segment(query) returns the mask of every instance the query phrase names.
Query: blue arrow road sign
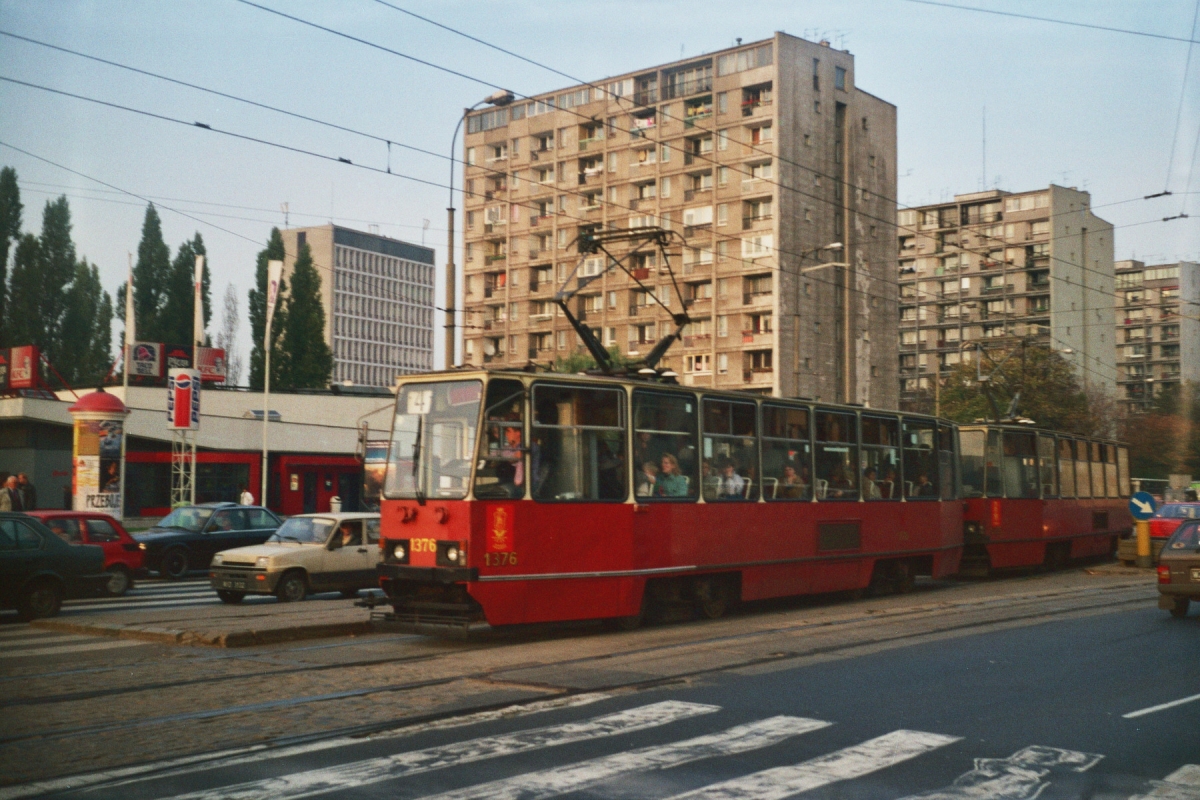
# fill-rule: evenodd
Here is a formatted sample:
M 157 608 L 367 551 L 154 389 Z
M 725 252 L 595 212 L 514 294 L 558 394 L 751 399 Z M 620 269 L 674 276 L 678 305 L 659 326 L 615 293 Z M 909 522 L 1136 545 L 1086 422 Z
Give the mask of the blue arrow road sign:
M 1129 502 L 1129 508 L 1131 513 L 1135 519 L 1140 521 L 1150 519 L 1154 514 L 1157 508 L 1156 503 L 1152 495 L 1147 492 L 1139 491 L 1132 495 Z

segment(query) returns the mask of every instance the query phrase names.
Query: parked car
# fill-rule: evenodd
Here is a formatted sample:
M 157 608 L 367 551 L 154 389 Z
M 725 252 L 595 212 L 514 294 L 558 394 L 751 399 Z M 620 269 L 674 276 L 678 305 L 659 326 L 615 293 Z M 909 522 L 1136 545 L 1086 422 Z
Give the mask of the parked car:
M 282 603 L 303 600 L 310 592 L 339 591 L 346 597 L 353 597 L 362 589 L 377 586 L 376 564 L 382 559 L 379 544 L 380 517 L 378 513 L 304 514 L 291 517 L 262 545 L 228 550 L 215 554 L 210 571 L 211 584 L 223 602 L 240 603 L 247 594 L 274 594 Z
M 152 528 L 134 536 L 136 542 L 146 545 L 145 568 L 172 580 L 183 578 L 190 570 L 207 569 L 214 554 L 223 550 L 264 543 L 283 522 L 272 512 L 260 506 L 242 506 L 232 503 L 208 503 L 176 508 Z
M 59 612 L 64 597 L 84 596 L 102 591 L 110 577 L 104 570 L 104 552 L 100 547 L 92 545 L 72 546 L 55 535 L 38 520 L 25 514 L 0 511 L 0 608 L 17 610 L 23 620 L 53 616 Z
M 1200 502 L 1180 502 L 1176 503 L 1167 503 L 1159 507 L 1149 522 L 1151 542 L 1151 555 L 1154 560 L 1158 559 L 1159 553 L 1169 538 L 1182 523 L 1188 520 L 1200 519 Z M 1118 547 L 1118 559 L 1128 565 L 1134 564 L 1136 559 L 1136 535 L 1134 531 L 1121 540 Z
M 1191 600 L 1200 602 L 1200 522 L 1188 522 L 1181 525 L 1167 541 L 1160 554 L 1157 570 L 1160 608 L 1167 610 L 1175 617 L 1183 617 L 1187 615 Z
M 124 596 L 133 586 L 133 576 L 143 568 L 145 545 L 135 541 L 118 520 L 104 513 L 49 510 L 35 510 L 26 513 L 40 520 L 54 533 L 69 544 L 78 545 L 100 545 L 105 555 L 104 570 L 111 576 L 105 591 L 111 596 Z

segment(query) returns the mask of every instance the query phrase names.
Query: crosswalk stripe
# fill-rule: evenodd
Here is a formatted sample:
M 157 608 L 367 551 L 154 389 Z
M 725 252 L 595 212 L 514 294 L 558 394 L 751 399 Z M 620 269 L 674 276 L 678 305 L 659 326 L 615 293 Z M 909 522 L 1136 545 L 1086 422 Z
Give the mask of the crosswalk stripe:
M 87 652 L 95 650 L 102 650 L 148 644 L 149 642 L 123 639 L 105 639 L 98 641 L 93 641 L 82 643 L 20 649 L 7 649 L 0 652 L 0 659 L 22 658 Z
M 587 720 L 464 741 L 443 746 L 345 764 L 178 796 L 175 800 L 248 800 L 265 797 L 275 800 L 293 800 L 334 790 L 341 791 L 434 770 L 450 768 L 464 764 L 581 741 L 585 741 L 643 730 L 719 711 L 718 706 L 678 701 L 664 701 Z
M 1130 798 L 1130 800 L 1200 800 L 1200 765 L 1185 765 L 1166 776 L 1162 781 L 1151 781 L 1152 790 L 1148 793 Z
M 214 592 L 195 592 L 186 594 L 141 596 L 127 595 L 122 597 L 78 599 L 64 602 L 64 607 L 108 607 L 124 604 L 137 604 L 142 605 L 152 603 L 175 602 L 203 599 L 218 599 Z
M 779 800 L 835 782 L 857 778 L 900 763 L 960 740 L 956 737 L 910 730 L 898 730 L 853 746 L 791 766 L 769 769 L 739 778 L 711 785 L 676 796 L 673 800 L 700 798 L 727 800 Z
M 1003 759 L 976 759 L 974 769 L 960 776 L 948 787 L 911 796 L 903 800 L 977 800 L 982 797 L 991 800 L 1023 800 L 1037 797 L 1046 787 L 1055 773 L 1068 772 L 1080 773 L 1088 770 L 1102 759 L 1101 755 L 1035 745 L 1027 747 Z
M 55 632 L 42 630 L 23 626 L 10 630 L 0 631 L 0 642 L 8 643 L 22 639 L 61 635 Z
M 777 716 L 730 728 L 725 731 L 665 745 L 652 746 L 539 771 L 430 796 L 425 800 L 537 800 L 577 791 L 624 774 L 664 769 L 699 760 L 733 755 L 771 746 L 791 737 L 827 727 L 832 724 L 821 720 L 783 716 Z
M 267 761 L 308 755 L 318 752 L 350 746 L 359 747 L 365 742 L 377 742 L 407 737 L 428 731 L 448 729 L 586 705 L 611 698 L 602 692 L 560 697 L 432 721 L 381 732 L 367 736 L 342 736 L 278 748 L 257 744 L 238 749 L 182 757 L 156 762 L 28 783 L 9 787 L 0 787 L 0 800 L 18 800 L 71 789 L 78 791 L 103 784 L 106 790 L 150 780 L 157 780 L 219 769 L 256 764 Z

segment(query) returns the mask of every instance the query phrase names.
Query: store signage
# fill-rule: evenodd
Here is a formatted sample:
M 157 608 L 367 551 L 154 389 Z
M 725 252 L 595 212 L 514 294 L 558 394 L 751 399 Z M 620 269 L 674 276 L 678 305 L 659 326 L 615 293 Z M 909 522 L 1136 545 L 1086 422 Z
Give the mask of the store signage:
M 225 382 L 227 375 L 226 352 L 223 348 L 195 347 L 195 366 L 203 382 Z
M 189 345 L 173 345 L 169 344 L 164 346 L 164 355 L 165 367 L 169 374 L 170 370 L 182 369 L 191 369 L 193 366 L 193 347 Z
M 128 374 L 132 376 L 138 376 L 156 378 L 161 378 L 163 374 L 163 347 L 161 343 L 133 342 L 128 363 Z
M 189 369 L 173 369 L 168 372 L 167 412 L 169 430 L 198 430 L 200 413 L 200 377 L 197 371 Z
M 40 355 L 37 346 L 24 346 L 10 349 L 9 378 L 9 387 L 13 389 L 30 388 L 37 388 L 38 382 L 38 368 Z

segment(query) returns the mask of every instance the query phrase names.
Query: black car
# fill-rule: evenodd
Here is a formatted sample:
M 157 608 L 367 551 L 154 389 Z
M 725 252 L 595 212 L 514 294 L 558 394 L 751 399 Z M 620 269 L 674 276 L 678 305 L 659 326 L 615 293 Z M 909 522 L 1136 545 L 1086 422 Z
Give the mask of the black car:
M 262 544 L 282 524 L 282 520 L 266 508 L 255 506 L 242 506 L 232 503 L 208 503 L 176 508 L 151 529 L 134 535 L 135 539 L 146 546 L 144 568 L 172 579 L 183 578 L 189 570 L 206 569 L 215 553 L 233 548 Z
M 72 545 L 62 540 L 36 519 L 20 513 L 0 512 L 0 608 L 17 610 L 23 620 L 57 615 L 64 598 L 96 594 L 103 590 L 112 576 L 104 572 L 104 553 L 101 547 L 93 545 Z

